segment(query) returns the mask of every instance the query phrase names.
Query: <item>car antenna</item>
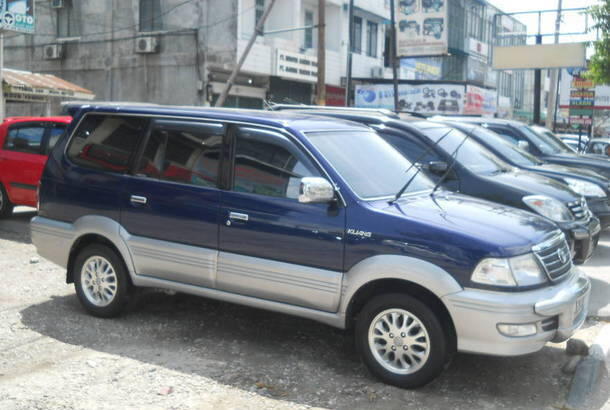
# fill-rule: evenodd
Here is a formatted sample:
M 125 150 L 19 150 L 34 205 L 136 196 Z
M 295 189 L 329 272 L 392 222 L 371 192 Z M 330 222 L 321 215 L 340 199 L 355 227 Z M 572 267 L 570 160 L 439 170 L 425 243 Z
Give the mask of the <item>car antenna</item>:
M 403 186 L 397 193 L 394 198 L 389 201 L 389 204 L 392 204 L 398 200 L 421 170 L 422 168 L 416 164 L 423 158 L 433 150 L 447 135 L 453 131 L 452 127 L 449 131 L 448 131 L 432 145 L 427 147 L 425 151 L 415 160 L 411 164 L 404 173 L 408 173 L 415 165 L 417 167 L 417 171 L 415 173 Z
M 445 172 L 437 182 L 434 187 L 431 193 L 430 194 L 431 197 L 446 178 L 452 170 L 456 162 L 457 154 L 459 150 L 463 145 L 469 137 L 469 135 L 465 133 L 465 137 L 463 139 L 453 152 L 451 156 L 452 160 L 451 164 L 449 166 Z

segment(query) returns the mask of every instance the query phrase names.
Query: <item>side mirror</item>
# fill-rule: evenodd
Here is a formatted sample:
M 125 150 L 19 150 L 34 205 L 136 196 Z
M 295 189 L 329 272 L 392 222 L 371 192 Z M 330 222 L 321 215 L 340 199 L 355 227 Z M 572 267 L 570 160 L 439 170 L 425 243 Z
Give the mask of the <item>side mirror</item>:
M 432 173 L 436 175 L 441 175 L 448 171 L 448 165 L 446 162 L 442 161 L 432 161 L 428 163 L 428 170 Z
M 522 149 L 526 151 L 529 151 L 529 142 L 523 140 L 519 140 L 517 143 L 517 146 Z
M 335 192 L 333 186 L 326 179 L 319 177 L 305 177 L 301 179 L 300 194 L 298 199 L 300 203 L 323 203 L 332 201 L 335 197 Z

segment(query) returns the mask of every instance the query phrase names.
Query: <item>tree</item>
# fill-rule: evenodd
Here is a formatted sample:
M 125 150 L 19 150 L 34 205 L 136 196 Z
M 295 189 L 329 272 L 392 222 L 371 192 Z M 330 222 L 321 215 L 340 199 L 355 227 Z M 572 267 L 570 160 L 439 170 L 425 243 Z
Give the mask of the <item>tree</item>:
M 603 0 L 601 4 L 591 7 L 588 12 L 594 21 L 593 30 L 598 30 L 599 34 L 599 39 L 593 43 L 595 54 L 591 57 L 588 69 L 587 77 L 597 84 L 605 84 L 610 83 L 610 0 Z

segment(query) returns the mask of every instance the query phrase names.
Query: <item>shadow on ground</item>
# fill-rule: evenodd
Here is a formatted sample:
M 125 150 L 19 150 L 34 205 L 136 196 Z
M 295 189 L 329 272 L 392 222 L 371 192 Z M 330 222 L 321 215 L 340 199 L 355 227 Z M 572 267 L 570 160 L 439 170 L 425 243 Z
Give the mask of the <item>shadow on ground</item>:
M 155 292 L 148 292 L 138 296 L 127 314 L 120 318 L 104 320 L 91 317 L 84 313 L 75 296 L 56 297 L 48 301 L 21 310 L 22 323 L 34 331 L 62 342 L 133 359 L 188 374 L 199 375 L 221 383 L 282 400 L 301 404 L 345 408 L 379 407 L 398 408 L 409 406 L 421 408 L 479 408 L 483 407 L 540 408 L 562 405 L 570 378 L 559 371 L 566 358 L 561 348 L 549 346 L 534 355 L 512 358 L 498 358 L 473 355 L 457 355 L 452 364 L 439 379 L 421 389 L 408 391 L 381 384 L 369 375 L 358 359 L 349 334 L 308 320 L 180 294 L 174 296 Z M 256 383 L 263 382 L 270 389 L 257 390 Z
M 25 208 L 22 210 L 16 211 L 9 217 L 5 219 L 0 219 L 0 239 L 15 241 L 28 244 L 31 243 L 29 224 L 31 219 L 36 215 L 36 211 L 29 208 Z

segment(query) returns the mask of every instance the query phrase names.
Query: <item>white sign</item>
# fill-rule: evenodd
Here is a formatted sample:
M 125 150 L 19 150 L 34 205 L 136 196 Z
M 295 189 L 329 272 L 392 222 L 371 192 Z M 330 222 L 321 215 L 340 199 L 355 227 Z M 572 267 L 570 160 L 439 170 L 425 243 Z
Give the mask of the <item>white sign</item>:
M 472 57 L 477 59 L 485 63 L 487 63 L 489 53 L 487 44 L 477 40 L 473 38 L 468 38 L 468 47 L 469 53 Z
M 279 49 L 276 49 L 276 54 L 275 75 L 280 77 L 300 80 L 310 82 L 317 82 L 317 57 L 309 56 L 303 54 L 291 52 Z
M 397 6 L 396 14 L 397 56 L 402 57 L 443 55 L 448 54 L 448 35 L 447 0 L 405 0 L 396 2 Z
M 464 102 L 465 86 L 461 85 L 434 83 L 436 84 L 420 84 L 416 85 L 406 84 L 399 84 L 398 88 L 399 100 L 399 109 L 416 112 L 424 114 L 463 114 L 464 110 Z M 356 107 L 369 108 L 381 108 L 394 109 L 394 93 L 392 84 L 376 84 L 374 85 L 356 85 L 355 100 Z
M 516 69 L 532 69 L 551 68 L 582 67 L 586 67 L 586 43 L 566 43 L 562 44 L 554 44 L 532 45 L 513 46 L 495 47 L 493 55 L 493 68 L 497 70 Z

